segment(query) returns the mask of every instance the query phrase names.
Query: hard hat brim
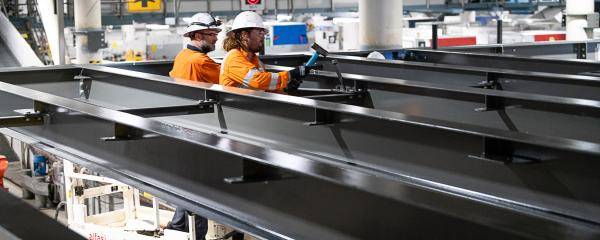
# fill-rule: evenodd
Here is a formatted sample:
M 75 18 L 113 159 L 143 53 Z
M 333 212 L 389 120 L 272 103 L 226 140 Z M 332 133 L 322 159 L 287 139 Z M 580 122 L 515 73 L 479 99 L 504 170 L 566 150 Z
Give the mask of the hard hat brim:
M 185 37 L 189 37 L 190 33 L 191 33 L 204 30 L 216 30 L 217 32 L 218 33 L 222 31 L 222 29 L 220 28 L 207 28 L 203 27 L 197 28 L 199 27 L 193 28 L 187 27 L 189 28 L 185 30 L 187 31 L 182 35 Z
M 258 28 L 260 29 L 269 30 L 265 27 L 261 27 L 255 26 L 257 27 L 252 27 L 248 26 L 250 27 L 245 27 L 233 29 L 232 27 L 232 29 L 228 29 L 226 32 L 226 34 L 230 34 L 229 33 L 237 30 L 250 29 Z

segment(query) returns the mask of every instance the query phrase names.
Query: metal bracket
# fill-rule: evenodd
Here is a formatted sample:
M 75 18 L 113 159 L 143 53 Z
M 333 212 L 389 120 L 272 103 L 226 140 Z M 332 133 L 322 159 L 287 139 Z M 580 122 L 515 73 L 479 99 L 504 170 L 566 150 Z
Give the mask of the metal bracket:
M 50 110 L 51 110 L 51 106 L 43 102 L 35 101 L 34 102 L 34 106 L 33 111 L 37 113 L 44 114 L 49 114 Z
M 339 117 L 337 113 L 331 111 L 319 109 L 315 109 L 314 116 L 315 121 L 311 122 L 309 122 L 303 123 L 308 126 L 323 125 L 339 123 Z
M 338 62 L 337 60 L 332 60 L 331 63 L 334 67 L 340 84 L 340 88 L 341 90 L 345 90 L 344 80 L 343 79 L 341 71 L 339 67 Z
M 478 85 L 472 87 L 478 88 L 489 89 L 503 90 L 503 88 L 499 81 L 499 74 L 497 73 L 490 72 L 486 72 L 486 80 L 478 83 Z
M 74 80 L 79 80 L 79 89 L 80 87 L 79 93 L 80 97 L 85 97 L 86 100 L 89 99 L 90 93 L 91 91 L 92 79 L 91 77 L 82 75 L 84 69 L 82 68 L 79 75 L 75 76 L 74 75 Z
M 587 44 L 585 43 L 575 43 L 574 46 L 574 51 L 577 57 L 577 59 L 587 59 Z
M 494 53 L 499 54 L 504 54 L 504 48 L 501 44 L 499 47 L 496 47 L 493 49 Z
M 476 108 L 475 111 L 483 112 L 484 111 L 491 111 L 502 110 L 506 107 L 502 98 L 491 96 L 485 95 L 485 106 L 481 108 Z M 503 88 L 499 81 L 499 77 L 497 73 L 488 72 L 486 75 L 486 80 L 480 83 L 475 87 L 479 88 L 488 89 L 503 90 Z
M 475 111 L 482 112 L 489 111 L 493 111 L 504 110 L 506 106 L 505 105 L 503 99 L 498 97 L 485 95 L 484 99 L 485 103 L 485 106 L 480 108 L 476 108 Z
M 149 108 L 127 109 L 122 111 L 127 113 L 139 116 L 150 117 L 169 116 L 182 115 L 197 114 L 210 113 L 214 113 L 214 106 L 218 102 L 214 100 L 199 100 L 197 104 L 191 105 L 171 106 L 163 107 Z
M 481 156 L 474 156 L 472 155 L 468 157 L 477 159 L 498 162 L 506 164 L 519 164 L 536 163 L 542 160 L 529 157 L 522 156 L 518 156 L 514 154 L 514 150 L 510 143 L 499 139 L 495 139 L 486 137 L 483 137 L 482 146 L 483 150 Z
M 19 127 L 28 126 L 43 125 L 44 121 L 44 114 L 38 113 L 26 113 L 25 115 L 21 116 L 16 116 L 0 117 L 0 128 L 9 127 Z
M 231 184 L 249 183 L 264 182 L 280 180 L 288 179 L 296 177 L 294 175 L 279 168 L 274 167 L 263 164 L 247 159 L 243 159 L 242 172 L 242 176 L 225 178 L 224 179 L 225 182 Z
M 438 41 L 439 43 L 438 34 L 438 27 L 439 23 L 433 23 L 432 26 L 432 36 L 431 45 L 431 49 L 436 50 L 438 49 Z
M 110 137 L 102 137 L 101 139 L 105 141 L 121 141 L 138 140 L 154 138 L 161 136 L 157 134 L 144 134 L 144 131 L 133 127 L 117 123 L 115 123 L 114 128 L 115 133 L 114 136 Z
M 88 44 L 87 47 L 89 51 L 94 52 L 102 48 L 106 48 L 108 46 L 105 40 L 105 31 L 102 29 L 89 29 L 85 30 L 82 30 L 74 31 L 72 35 L 83 35 L 87 36 L 87 40 Z M 76 38 L 75 36 L 74 36 L 74 42 Z
M 359 94 L 353 93 L 328 93 L 330 94 L 325 94 L 315 95 L 305 96 L 305 98 L 315 99 L 333 102 L 339 102 L 351 99 L 357 96 Z

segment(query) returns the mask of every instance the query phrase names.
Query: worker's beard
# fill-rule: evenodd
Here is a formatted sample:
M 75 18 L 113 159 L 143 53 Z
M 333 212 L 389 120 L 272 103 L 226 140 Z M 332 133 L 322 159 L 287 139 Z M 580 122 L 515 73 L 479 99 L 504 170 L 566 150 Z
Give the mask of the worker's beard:
M 204 53 L 208 53 L 215 50 L 215 44 L 211 44 L 206 42 L 207 41 L 200 41 L 199 47 L 200 51 Z
M 261 52 L 264 50 L 264 44 L 260 43 L 255 44 L 257 45 L 251 46 L 249 48 L 250 52 L 256 53 Z

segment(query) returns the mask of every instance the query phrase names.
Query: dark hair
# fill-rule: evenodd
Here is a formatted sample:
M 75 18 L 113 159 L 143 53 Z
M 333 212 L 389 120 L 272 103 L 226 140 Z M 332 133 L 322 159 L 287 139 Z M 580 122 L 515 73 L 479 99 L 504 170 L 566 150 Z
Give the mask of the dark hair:
M 188 33 L 188 38 L 189 36 L 190 40 L 196 40 L 195 37 L 196 33 L 199 33 L 199 31 L 195 31 Z
M 237 49 L 243 50 L 248 52 L 247 45 L 242 39 L 242 33 L 245 32 L 249 32 L 245 29 L 238 29 L 240 30 L 235 30 L 227 34 L 227 36 L 224 40 L 223 45 L 223 47 L 228 53 L 230 50 Z

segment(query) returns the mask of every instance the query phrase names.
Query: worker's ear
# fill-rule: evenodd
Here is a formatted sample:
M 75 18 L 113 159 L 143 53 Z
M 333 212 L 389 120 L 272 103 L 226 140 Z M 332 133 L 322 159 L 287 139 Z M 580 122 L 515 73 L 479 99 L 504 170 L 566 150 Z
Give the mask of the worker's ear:
M 194 40 L 198 41 L 202 40 L 201 37 L 202 39 L 202 34 L 199 33 L 201 32 L 195 31 L 197 32 L 193 32 L 192 35 L 193 38 L 191 39 Z
M 241 34 L 241 39 L 245 41 L 248 40 L 249 40 L 250 34 L 250 32 L 248 31 L 242 31 Z

